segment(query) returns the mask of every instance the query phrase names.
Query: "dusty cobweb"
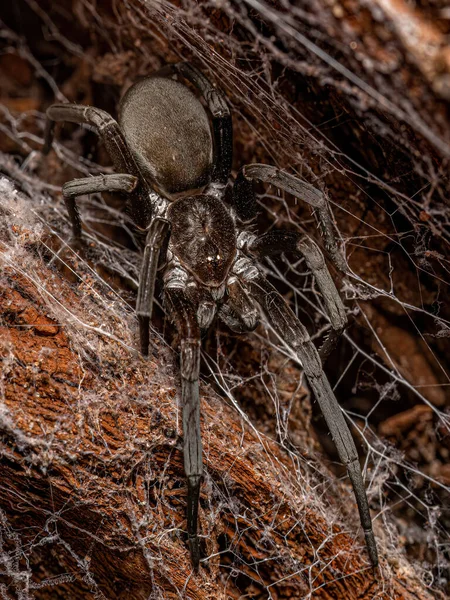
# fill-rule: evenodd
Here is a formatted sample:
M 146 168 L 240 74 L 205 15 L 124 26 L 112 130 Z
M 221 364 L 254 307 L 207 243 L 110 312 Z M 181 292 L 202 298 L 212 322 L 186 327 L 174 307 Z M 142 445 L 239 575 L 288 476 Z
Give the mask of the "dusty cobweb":
M 87 453 L 84 424 L 93 436 L 105 400 L 112 415 L 126 402 L 126 377 L 138 364 L 153 375 L 138 381 L 140 396 L 133 400 L 138 414 L 161 388 L 177 389 L 177 358 L 160 302 L 153 331 L 155 355 L 147 368 L 137 354 L 133 304 L 140 264 L 132 224 L 120 207 L 95 196 L 80 201 L 88 255 L 75 256 L 66 243 L 70 228 L 59 192 L 61 183 L 47 177 L 38 152 L 43 140 L 45 105 L 53 100 L 95 102 L 109 85 L 114 90 L 101 107 L 113 111 L 119 96 L 132 81 L 157 69 L 167 61 L 191 59 L 226 92 L 233 112 L 236 135 L 234 168 L 255 160 L 284 168 L 318 187 L 329 200 L 349 272 L 338 280 L 351 324 L 326 370 L 360 448 L 369 500 L 384 564 L 384 592 L 389 598 L 392 573 L 388 559 L 410 562 L 421 583 L 436 595 L 448 585 L 448 441 L 449 437 L 447 340 L 450 322 L 448 306 L 448 141 L 442 133 L 444 117 L 426 112 L 432 101 L 431 92 L 409 97 L 404 80 L 391 76 L 411 48 L 398 46 L 393 33 L 382 59 L 376 43 L 364 45 L 362 33 L 335 11 L 324 20 L 322 2 L 279 3 L 277 8 L 257 0 L 226 2 L 124 2 L 102 12 L 91 0 L 76 2 L 77 27 L 90 33 L 91 42 L 76 40 L 54 14 L 32 0 L 23 3 L 37 16 L 46 36 L 91 75 L 96 93 L 81 90 L 82 100 L 49 58 L 43 59 L 30 41 L 6 23 L 2 29 L 3 54 L 22 57 L 35 77 L 45 82 L 48 97 L 19 114 L 8 102 L 0 103 L 2 133 L 10 140 L 12 152 L 1 156 L 4 266 L 36 287 L 49 315 L 63 328 L 77 357 L 76 384 L 82 386 L 86 365 L 99 356 L 101 366 L 93 377 L 92 389 L 114 389 L 117 405 L 97 391 L 83 395 L 71 417 L 77 428 L 77 444 Z M 231 471 L 218 482 L 206 471 L 203 534 L 210 539 L 209 560 L 217 568 L 223 558 L 224 578 L 247 590 L 253 577 L 256 597 L 276 599 L 286 581 L 302 576 L 302 597 L 318 597 L 323 584 L 316 572 L 331 569 L 327 584 L 341 578 L 323 558 L 323 548 L 335 534 L 335 523 L 352 538 L 352 553 L 364 552 L 352 494 L 326 431 L 294 356 L 265 324 L 241 341 L 221 327 L 204 341 L 202 376 L 206 387 L 201 401 L 238 415 L 243 439 L 249 430 L 256 440 L 245 452 L 260 455 L 281 491 L 270 511 L 274 516 L 287 505 L 312 505 L 328 527 L 322 545 L 311 543 L 314 560 L 307 564 L 289 550 L 289 532 L 275 534 L 254 506 L 244 505 L 234 493 Z M 49 512 L 33 539 L 25 544 L 5 513 L 0 513 L 2 565 L 9 587 L 0 583 L 2 597 L 38 598 L 37 589 L 60 586 L 77 578 L 95 597 L 105 597 L 89 567 L 91 556 L 80 556 L 57 525 L 64 508 Z M 145 494 L 138 511 L 130 500 L 127 516 L 149 572 L 164 568 L 164 556 L 148 552 L 148 539 L 164 541 L 180 531 L 180 520 L 166 517 L 164 530 L 156 529 L 153 513 L 174 507 L 169 474 L 153 472 L 151 458 L 156 446 L 147 448 L 141 473 L 155 504 L 147 510 Z M 329 328 L 322 298 L 304 262 L 287 255 L 262 266 L 320 345 Z M 259 189 L 259 231 L 285 227 L 321 239 L 316 218 L 300 201 L 269 187 Z M 108 172 L 108 158 L 93 151 L 82 154 L 84 131 L 73 129 L 55 142 L 52 168 L 72 177 Z M 68 457 L 49 432 L 26 435 L 19 428 L 19 417 L 2 402 L 2 427 L 42 470 Z M 42 578 L 36 577 L 36 564 L 27 560 L 35 547 L 65 548 L 77 569 Z M 68 301 L 67 290 L 45 280 L 37 264 L 43 262 L 51 267 L 65 265 L 69 285 L 77 285 L 77 300 Z M 259 540 L 267 555 L 240 556 L 239 541 L 245 527 L 264 527 Z M 412 52 L 418 79 L 426 89 L 434 67 L 433 58 Z M 129 458 L 148 443 L 131 427 L 123 455 Z M 379 28 L 381 10 L 360 3 L 366 21 Z M 5 386 L 16 355 L 10 339 L 1 382 Z M 283 571 L 269 582 L 259 575 L 268 560 Z M 234 526 L 221 533 L 216 526 L 224 509 L 233 517 Z M 176 431 L 181 434 L 176 396 L 167 410 Z M 294 526 L 305 531 L 303 518 L 296 509 L 288 516 Z M 165 597 L 157 578 L 151 581 L 152 598 Z M 180 598 L 189 582 L 171 581 Z M 121 360 L 125 366 L 122 382 L 113 371 Z M 175 452 L 176 434 L 166 437 Z M 275 439 L 283 458 L 271 450 Z M 55 425 L 55 432 L 66 426 L 62 420 Z M 20 231 L 11 233 L 14 223 L 20 222 Z M 208 465 L 208 433 L 204 446 Z

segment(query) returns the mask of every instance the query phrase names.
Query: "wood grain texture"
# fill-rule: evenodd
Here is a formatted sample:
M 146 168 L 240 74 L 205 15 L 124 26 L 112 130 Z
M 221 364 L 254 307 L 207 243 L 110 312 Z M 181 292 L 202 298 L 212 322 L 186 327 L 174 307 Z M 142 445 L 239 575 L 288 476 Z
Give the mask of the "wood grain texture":
M 71 312 L 86 299 L 83 284 L 73 287 L 58 271 L 27 255 L 25 263 L 31 271 L 18 277 L 17 269 L 5 268 L 1 280 L 3 388 L 0 427 L 1 436 L 0 503 L 2 516 L 14 533 L 4 549 L 8 554 L 13 539 L 29 562 L 28 570 L 19 560 L 16 569 L 33 574 L 22 586 L 43 583 L 43 589 L 33 592 L 36 598 L 148 598 L 152 592 L 162 598 L 178 598 L 181 589 L 191 599 L 240 598 L 243 589 L 253 589 L 257 597 L 264 597 L 263 589 L 270 589 L 274 598 L 302 598 L 312 591 L 314 599 L 431 598 L 411 573 L 383 557 L 381 571 L 374 577 L 367 565 L 363 541 L 350 535 L 357 518 L 343 528 L 336 522 L 334 510 L 327 512 L 313 485 L 314 477 L 306 465 L 299 470 L 299 479 L 285 450 L 265 437 L 262 443 L 236 413 L 206 385 L 201 387 L 203 436 L 207 477 L 202 489 L 201 529 L 208 535 L 204 548 L 211 557 L 194 577 L 183 533 L 185 529 L 185 490 L 177 400 L 179 389 L 177 370 L 172 376 L 164 365 L 164 352 L 147 362 L 112 339 L 100 343 L 105 353 L 91 358 L 91 362 L 80 360 L 79 342 L 65 332 L 65 324 L 57 322 L 29 276 L 50 282 L 47 291 L 64 299 Z M 333 486 L 327 493 L 342 493 L 354 504 L 348 484 Z M 131 325 L 117 322 L 117 334 Z M 234 577 L 228 577 L 234 561 Z M 47 587 L 51 577 L 57 585 Z

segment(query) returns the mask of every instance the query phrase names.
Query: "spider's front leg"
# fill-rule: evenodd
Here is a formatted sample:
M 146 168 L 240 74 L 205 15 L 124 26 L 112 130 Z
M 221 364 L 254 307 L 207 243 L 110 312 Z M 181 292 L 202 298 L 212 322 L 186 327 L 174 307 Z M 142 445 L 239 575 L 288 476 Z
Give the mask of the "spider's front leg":
M 266 256 L 270 256 L 287 252 L 303 255 L 309 268 L 314 276 L 321 292 L 330 321 L 332 329 L 319 351 L 323 364 L 336 345 L 339 338 L 347 325 L 347 319 L 344 306 L 337 289 L 327 267 L 324 257 L 320 249 L 314 241 L 308 237 L 294 232 L 280 230 L 266 233 L 259 237 L 250 244 L 247 249 L 256 258 L 260 259 Z
M 198 570 L 200 559 L 200 547 L 198 535 L 198 509 L 203 469 L 202 460 L 202 446 L 200 424 L 199 376 L 200 360 L 200 328 L 197 321 L 197 309 L 188 297 L 182 280 L 177 279 L 175 272 L 166 284 L 165 299 L 171 317 L 175 323 L 180 335 L 181 354 L 180 359 L 183 415 L 184 465 L 188 488 L 187 507 L 187 524 L 188 536 L 191 558 L 194 569 Z
M 248 261 L 242 261 L 237 274 L 245 281 L 247 287 L 262 308 L 270 324 L 281 340 L 289 346 L 295 353 L 304 370 L 306 377 L 319 404 L 335 444 L 341 461 L 345 465 L 353 487 L 365 536 L 368 553 L 373 567 L 378 566 L 378 555 L 367 498 L 356 447 L 340 407 L 322 367 L 321 359 L 306 329 L 289 307 L 283 298 L 263 276 L 252 262 Z
M 155 218 L 150 225 L 146 238 L 143 258 L 139 282 L 139 287 L 136 305 L 136 313 L 138 317 L 140 337 L 140 345 L 141 353 L 145 356 L 149 354 L 150 329 L 156 276 L 159 260 L 161 250 L 167 242 L 170 225 L 166 219 L 160 218 Z

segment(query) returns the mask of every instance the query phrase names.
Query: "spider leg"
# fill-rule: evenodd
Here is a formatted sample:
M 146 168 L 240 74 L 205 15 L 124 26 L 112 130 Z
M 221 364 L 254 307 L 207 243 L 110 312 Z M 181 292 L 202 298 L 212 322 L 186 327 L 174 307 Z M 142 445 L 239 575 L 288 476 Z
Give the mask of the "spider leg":
M 135 176 L 126 174 L 109 174 L 100 176 L 75 179 L 64 184 L 62 190 L 64 199 L 69 216 L 72 225 L 73 239 L 76 242 L 81 239 L 81 221 L 78 208 L 76 204 L 76 197 L 82 195 L 100 192 L 113 192 L 130 193 L 135 189 L 138 180 Z
M 291 231 L 271 231 L 257 238 L 247 248 L 252 255 L 259 259 L 263 257 L 288 252 L 298 253 L 304 256 L 307 265 L 313 274 L 321 291 L 332 329 L 329 335 L 319 350 L 319 354 L 323 364 L 335 347 L 340 336 L 347 325 L 347 319 L 344 306 L 337 289 L 327 267 L 323 254 L 317 244 L 308 237 Z
M 188 62 L 181 62 L 164 67 L 160 72 L 162 74 L 168 74 L 175 73 L 180 75 L 197 87 L 205 99 L 209 110 L 212 116 L 212 122 L 214 141 L 214 148 L 215 156 L 212 177 L 212 185 L 217 184 L 226 185 L 231 171 L 232 161 L 232 154 L 233 136 L 231 115 L 224 96 L 222 92 L 214 87 L 204 74 Z
M 343 272 L 347 271 L 346 261 L 340 250 L 335 236 L 331 212 L 327 202 L 321 191 L 310 184 L 273 166 L 258 164 L 253 164 L 242 167 L 237 177 L 233 189 L 233 201 L 238 217 L 244 221 L 251 220 L 257 213 L 257 204 L 252 181 L 257 180 L 271 184 L 280 189 L 284 190 L 301 199 L 316 209 L 326 247 L 336 267 Z
M 181 355 L 180 360 L 183 414 L 184 458 L 184 465 L 188 488 L 187 505 L 187 522 L 188 536 L 191 558 L 194 569 L 198 570 L 200 559 L 200 547 L 198 535 L 198 509 L 203 469 L 202 464 L 202 446 L 200 424 L 199 376 L 200 360 L 200 330 L 196 316 L 196 308 L 188 298 L 185 291 L 182 287 L 171 287 L 170 281 L 166 288 L 166 301 L 170 314 L 178 329 L 181 339 Z M 173 284 L 179 286 L 179 282 L 174 281 Z
M 135 189 L 130 195 L 131 216 L 136 224 L 143 229 L 146 229 L 150 222 L 152 209 L 149 193 L 151 191 L 141 173 L 129 149 L 126 141 L 117 122 L 106 112 L 94 107 L 66 103 L 68 104 L 54 104 L 47 109 L 47 119 L 43 150 L 43 154 L 48 154 L 51 148 L 54 135 L 55 122 L 67 121 L 86 125 L 96 131 L 103 141 L 113 161 L 115 169 L 120 172 L 128 173 L 136 177 L 138 181 Z
M 330 431 L 341 461 L 346 466 L 353 488 L 359 511 L 360 519 L 365 535 L 367 549 L 373 567 L 378 566 L 378 555 L 366 493 L 356 448 L 351 434 L 340 407 L 323 370 L 319 355 L 304 326 L 292 311 L 282 297 L 249 260 L 247 264 L 242 263 L 237 274 L 242 277 L 250 291 L 260 305 L 268 320 L 275 331 L 288 346 L 294 351 L 303 367 L 307 379 L 319 404 Z
M 161 218 L 155 218 L 150 225 L 146 238 L 143 259 L 141 269 L 136 307 L 136 311 L 139 323 L 141 353 L 147 357 L 149 350 L 149 334 L 156 276 L 158 265 L 159 257 L 161 249 L 166 241 L 170 226 L 169 221 Z

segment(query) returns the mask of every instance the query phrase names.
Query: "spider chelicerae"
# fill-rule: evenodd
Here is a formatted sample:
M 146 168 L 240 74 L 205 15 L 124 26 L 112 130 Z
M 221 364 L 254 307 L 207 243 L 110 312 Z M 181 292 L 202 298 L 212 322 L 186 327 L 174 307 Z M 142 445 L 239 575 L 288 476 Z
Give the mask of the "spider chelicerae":
M 200 423 L 199 377 L 201 333 L 209 327 L 216 315 L 235 332 L 244 333 L 256 329 L 261 309 L 272 328 L 297 356 L 326 420 L 341 460 L 345 465 L 353 486 L 370 561 L 374 567 L 379 563 L 362 473 L 354 441 L 323 369 L 323 364 L 346 325 L 345 310 L 318 245 L 310 238 L 291 231 L 274 231 L 258 236 L 249 227 L 258 210 L 252 181 L 267 182 L 301 199 L 313 207 L 317 215 L 328 253 L 337 267 L 345 272 L 346 263 L 335 238 L 330 210 L 321 192 L 309 184 L 272 166 L 253 163 L 240 169 L 233 185 L 230 204 L 224 201 L 232 163 L 232 120 L 223 95 L 194 65 L 184 62 L 170 65 L 131 86 L 120 103 L 119 125 L 106 111 L 85 105 L 53 104 L 47 111 L 47 123 L 43 153 L 48 153 L 52 144 L 55 122 L 66 121 L 83 124 L 94 129 L 102 139 L 118 173 L 72 180 L 63 186 L 63 195 L 72 225 L 74 242 L 80 243 L 82 230 L 76 199 L 80 195 L 106 191 L 127 194 L 130 215 L 138 229 L 142 230 L 145 240 L 136 309 L 139 323 L 141 353 L 148 356 L 151 318 L 156 276 L 163 277 L 165 307 L 179 331 L 183 430 L 184 465 L 187 481 L 187 529 L 192 565 L 198 570 L 201 555 L 198 533 L 198 507 L 203 468 Z M 318 352 L 305 327 L 258 267 L 258 259 L 284 252 L 301 254 L 315 277 L 329 316 L 332 331 Z M 204 100 L 206 108 L 185 82 L 195 88 Z

